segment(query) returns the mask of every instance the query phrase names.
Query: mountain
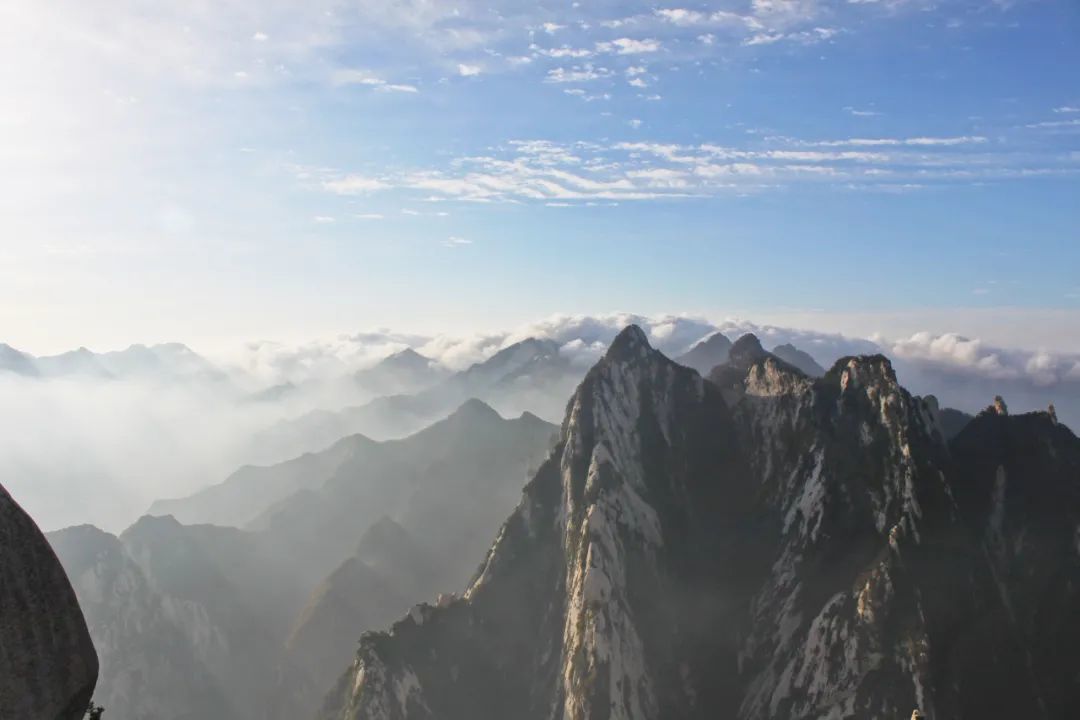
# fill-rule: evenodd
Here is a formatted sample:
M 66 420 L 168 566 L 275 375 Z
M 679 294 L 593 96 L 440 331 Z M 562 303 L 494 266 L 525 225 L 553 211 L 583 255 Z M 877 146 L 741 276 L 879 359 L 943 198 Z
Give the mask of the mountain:
M 427 358 L 410 348 L 406 349 L 385 358 L 372 367 L 357 372 L 354 377 L 358 385 L 372 394 L 383 395 L 412 394 L 432 386 L 445 377 L 447 373 L 431 359 Z
M 39 528 L 0 485 L 0 713 L 9 718 L 47 718 L 51 720 L 81 720 L 93 694 L 98 675 L 99 665 L 83 614 L 64 570 Z
M 469 400 L 444 419 L 406 438 L 374 444 L 349 458 L 317 489 L 300 489 L 265 510 L 248 527 L 265 534 L 266 541 L 317 582 L 352 553 L 361 531 L 386 514 L 397 519 L 421 544 L 439 553 L 441 579 L 454 578 L 463 583 L 504 516 L 512 509 L 532 465 L 544 456 L 556 428 L 530 414 L 506 420 L 480 400 Z
M 329 577 L 318 585 L 294 623 L 272 696 L 273 718 L 310 717 L 354 651 L 361 631 L 384 627 L 415 603 L 462 589 L 504 517 L 514 508 L 528 474 L 544 455 L 557 428 L 529 414 L 509 421 L 478 400 L 470 400 L 445 419 L 408 438 L 378 444 L 371 453 L 349 459 L 319 490 L 303 490 L 277 504 L 252 525 L 271 548 L 306 578 Z M 367 528 L 356 543 L 357 528 Z
M 463 588 L 488 542 L 515 504 L 532 467 L 543 457 L 557 428 L 532 415 L 507 420 L 480 401 L 468 401 L 449 416 L 407 439 L 379 443 L 357 436 L 273 468 L 242 468 L 224 483 L 185 500 L 164 505 L 195 521 L 208 515 L 218 520 L 252 518 L 244 528 L 182 523 L 172 516 L 145 516 L 117 537 L 86 525 L 48 535 L 86 611 L 92 637 L 103 662 L 97 700 L 119 717 L 161 720 L 202 717 L 224 720 L 306 717 L 312 715 L 365 630 L 384 626 L 415 603 Z
M 365 633 L 353 663 L 333 688 L 319 716 L 328 720 L 548 718 L 630 720 L 727 717 L 740 719 L 907 718 L 916 707 L 929 717 L 1073 717 L 1080 709 L 1080 617 L 1073 611 L 1080 600 L 1080 441 L 1048 412 L 1012 417 L 997 409 L 977 416 L 947 445 L 932 406 L 902 388 L 885 356 L 844 357 L 817 380 L 761 348 L 755 337 L 741 338 L 711 381 L 664 358 L 631 326 L 588 374 L 568 407 L 558 445 L 533 477 L 461 600 L 416 608 L 388 632 Z
M 0 371 L 7 372 L 22 376 L 38 376 L 38 370 L 34 362 L 34 358 L 6 344 L 0 343 Z
M 90 526 L 78 526 L 49 534 L 49 539 L 73 582 L 101 663 L 101 674 L 95 700 L 117 716 L 156 719 L 188 717 L 212 717 L 227 720 L 238 717 L 229 703 L 214 670 L 230 661 L 223 631 L 210 621 L 206 609 L 196 603 L 179 601 L 158 591 L 140 567 L 132 560 L 118 538 Z
M 292 576 L 273 554 L 264 552 L 253 535 L 236 529 L 207 526 L 183 526 L 171 517 L 144 517 L 118 537 L 89 526 L 78 526 L 49 534 L 49 539 L 70 576 L 85 613 L 101 662 L 101 676 L 95 700 L 117 716 L 159 720 L 204 717 L 220 720 L 247 720 L 261 717 L 263 699 L 291 619 L 307 592 L 291 581 Z
M 434 596 L 435 558 L 415 543 L 405 529 L 388 517 L 383 517 L 366 531 L 354 555 L 346 560 L 315 589 L 297 618 L 288 637 L 270 708 L 270 718 L 285 719 L 310 716 L 330 689 L 340 669 L 346 665 L 355 650 L 358 635 L 344 630 L 386 627 L 418 600 Z
M 776 346 L 772 351 L 774 355 L 800 370 L 809 377 L 822 377 L 826 371 L 814 358 L 804 351 L 801 350 L 789 343 Z
M 188 497 L 154 501 L 147 513 L 151 515 L 171 515 L 182 523 L 191 524 L 203 523 L 241 527 L 250 523 L 269 507 L 300 489 L 316 489 L 324 483 L 345 463 L 371 449 L 377 444 L 361 435 L 353 435 L 340 440 L 321 452 L 304 454 L 299 457 L 271 466 L 243 466 L 219 484 L 208 487 Z
M 224 381 L 227 377 L 211 363 L 181 343 L 168 343 L 149 346 L 136 344 L 124 350 L 96 353 L 84 347 L 56 355 L 35 357 L 0 343 L 0 371 L 6 371 L 25 376 L 39 377 L 44 379 L 66 377 L 98 379 L 124 379 L 149 378 L 173 381 L 198 379 L 212 381 Z
M 731 341 L 721 333 L 717 332 L 693 346 L 688 352 L 676 358 L 677 363 L 695 369 L 702 375 L 707 375 L 712 368 L 727 362 L 732 345 Z
M 452 375 L 415 394 L 392 394 L 376 398 L 365 404 L 336 411 L 313 411 L 287 421 L 278 422 L 251 440 L 251 454 L 259 464 L 272 464 L 325 446 L 329 442 L 353 434 L 361 434 L 377 440 L 401 438 L 410 435 L 449 413 L 470 398 L 477 398 L 494 407 L 502 414 L 515 416 L 527 411 L 548 418 L 560 418 L 566 401 L 583 375 L 583 370 L 562 356 L 556 342 L 529 338 L 504 348 L 488 359 Z

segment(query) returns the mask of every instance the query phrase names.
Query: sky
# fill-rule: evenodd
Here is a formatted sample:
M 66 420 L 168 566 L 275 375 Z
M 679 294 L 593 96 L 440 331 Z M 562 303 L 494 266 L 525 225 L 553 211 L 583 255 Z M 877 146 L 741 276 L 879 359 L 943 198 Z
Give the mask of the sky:
M 550 314 L 623 311 L 733 317 L 864 336 L 957 332 L 995 343 L 1080 352 L 1080 8 L 1074 0 L 760 0 L 701 3 L 200 0 L 0 1 L 0 315 L 0 341 L 39 355 L 85 345 L 102 351 L 136 342 L 182 341 L 202 350 L 248 338 L 291 340 L 378 327 L 433 334 L 509 328 Z

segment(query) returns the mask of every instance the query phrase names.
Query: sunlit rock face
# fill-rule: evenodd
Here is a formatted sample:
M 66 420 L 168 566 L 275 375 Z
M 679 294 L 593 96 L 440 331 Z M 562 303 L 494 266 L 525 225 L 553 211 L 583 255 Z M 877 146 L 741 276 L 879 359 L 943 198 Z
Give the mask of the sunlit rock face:
M 0 717 L 33 720 L 75 720 L 82 717 L 92 696 L 98 673 L 98 662 L 81 610 L 65 573 L 47 541 L 34 522 L 0 485 Z
M 948 446 L 936 406 L 904 391 L 884 356 L 844 358 L 817 380 L 761 348 L 755 337 L 740 339 L 708 380 L 653 351 L 640 329 L 626 329 L 581 384 L 568 406 L 559 443 L 525 490 L 464 597 L 439 607 L 419 606 L 387 633 L 365 634 L 355 660 L 327 699 L 321 717 L 330 720 L 460 719 L 613 720 L 736 718 L 907 718 L 916 707 L 927 718 L 1012 716 L 1058 718 L 1080 713 L 1080 622 L 1074 618 L 1080 597 L 1080 441 L 1046 414 L 1014 417 L 990 412 L 972 420 Z

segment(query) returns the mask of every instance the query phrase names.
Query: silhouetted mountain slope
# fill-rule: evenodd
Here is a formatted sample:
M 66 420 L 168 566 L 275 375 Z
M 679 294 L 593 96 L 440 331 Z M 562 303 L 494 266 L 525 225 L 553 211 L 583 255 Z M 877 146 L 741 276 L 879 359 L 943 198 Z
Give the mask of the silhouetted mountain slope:
M 334 679 L 354 652 L 360 629 L 386 627 L 419 599 L 431 597 L 437 590 L 434 558 L 420 548 L 400 525 L 385 516 L 366 531 L 354 556 L 347 559 L 314 590 L 290 631 L 273 694 L 269 717 L 283 720 L 311 716 L 333 684 Z
M 319 488 L 301 490 L 269 508 L 249 526 L 266 534 L 266 541 L 318 581 L 351 554 L 356 545 L 358 529 L 366 528 L 385 514 L 397 518 L 419 543 L 442 556 L 439 568 L 445 580 L 464 581 L 495 529 L 513 506 L 533 464 L 544 455 L 556 428 L 530 415 L 507 420 L 479 400 L 469 400 L 448 417 L 407 438 L 375 444 L 345 461 Z
M 184 523 L 206 523 L 237 526 L 247 525 L 272 505 L 299 490 L 318 488 L 347 461 L 372 450 L 378 444 L 358 434 L 340 440 L 321 452 L 309 453 L 273 466 L 244 466 L 223 481 L 185 498 L 155 501 L 147 512 L 151 515 L 171 515 Z
M 652 351 L 640 329 L 628 328 L 586 377 L 569 406 L 558 445 L 530 482 L 463 599 L 442 607 L 422 606 L 385 633 L 365 634 L 354 662 L 328 697 L 320 717 L 336 720 L 594 718 L 907 718 L 917 706 L 929 717 L 1072 717 L 1080 700 L 1076 607 L 1079 601 L 1080 441 L 1046 414 L 1015 417 L 985 414 L 968 425 L 947 448 L 934 408 L 901 388 L 886 357 L 845 357 L 817 381 L 761 348 L 755 337 L 739 339 L 714 384 Z

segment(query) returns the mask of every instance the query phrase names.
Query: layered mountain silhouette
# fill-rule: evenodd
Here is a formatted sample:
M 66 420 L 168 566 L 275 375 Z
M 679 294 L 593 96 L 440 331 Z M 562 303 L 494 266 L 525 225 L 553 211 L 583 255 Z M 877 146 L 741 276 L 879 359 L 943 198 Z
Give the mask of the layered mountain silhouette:
M 1049 412 L 1009 417 L 1002 404 L 965 423 L 949 444 L 936 405 L 907 393 L 884 356 L 844 357 L 818 380 L 762 347 L 755 337 L 740 338 L 708 379 L 653 350 L 638 327 L 629 327 L 585 378 L 568 406 L 558 445 L 534 475 L 465 594 L 455 602 L 418 606 L 388 631 L 365 634 L 353 663 L 329 694 L 319 717 L 334 720 L 634 719 L 663 718 L 908 718 L 1010 717 L 1061 718 L 1080 714 L 1080 561 L 1080 441 Z
M 418 602 L 463 589 L 488 543 L 517 501 L 524 482 L 549 449 L 557 428 L 529 414 L 506 420 L 484 403 L 474 400 L 412 437 L 380 443 L 360 437 L 347 438 L 324 452 L 260 471 L 249 469 L 176 509 L 195 522 L 205 510 L 215 521 L 251 518 L 244 528 L 180 522 L 172 516 L 145 516 L 118 537 L 85 525 L 48 534 L 82 604 L 102 665 L 97 700 L 114 715 L 152 720 L 199 716 L 219 720 L 311 716 L 351 656 L 362 631 L 384 626 Z
M 329 443 L 349 435 L 360 434 L 378 440 L 401 438 L 413 433 L 446 415 L 470 398 L 482 400 L 504 415 L 515 416 L 527 411 L 548 419 L 560 419 L 567 398 L 585 371 L 561 355 L 556 342 L 530 338 L 507 347 L 486 360 L 457 373 L 441 378 L 437 369 L 422 374 L 432 385 L 413 393 L 387 394 L 394 383 L 384 387 L 379 396 L 364 404 L 335 411 L 315 410 L 290 420 L 278 422 L 252 438 L 249 453 L 260 464 L 272 464 L 326 447 Z M 395 375 L 401 366 L 414 368 L 427 361 L 417 353 L 407 350 L 384 361 L 393 365 L 389 371 L 382 363 L 371 370 L 369 389 L 379 387 L 373 378 Z

